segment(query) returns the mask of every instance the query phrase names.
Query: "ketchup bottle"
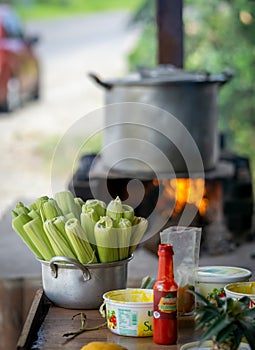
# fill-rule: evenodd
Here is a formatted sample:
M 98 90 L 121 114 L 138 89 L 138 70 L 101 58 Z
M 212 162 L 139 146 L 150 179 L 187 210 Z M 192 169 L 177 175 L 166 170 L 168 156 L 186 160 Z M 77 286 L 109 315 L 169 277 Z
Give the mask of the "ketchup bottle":
M 159 262 L 158 265 L 158 278 L 154 285 L 154 301 L 153 324 L 153 341 L 157 344 L 167 345 L 176 344 L 177 340 L 177 294 L 178 286 L 174 280 L 173 259 L 173 246 L 170 244 L 159 244 L 158 249 Z

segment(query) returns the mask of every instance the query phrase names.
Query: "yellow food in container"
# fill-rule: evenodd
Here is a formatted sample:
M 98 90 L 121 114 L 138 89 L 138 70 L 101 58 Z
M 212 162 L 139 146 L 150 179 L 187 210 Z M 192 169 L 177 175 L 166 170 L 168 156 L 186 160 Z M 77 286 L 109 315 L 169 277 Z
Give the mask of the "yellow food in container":
M 251 300 L 250 305 L 251 309 L 255 307 L 255 282 L 240 282 L 238 283 L 232 283 L 225 286 L 224 289 L 227 297 L 234 298 L 232 299 L 237 300 L 245 296 L 249 297 Z
M 125 336 L 144 337 L 152 336 L 153 316 L 153 289 L 138 289 L 131 289 L 115 290 L 107 292 L 103 296 L 106 309 L 107 324 L 109 329 L 116 334 Z

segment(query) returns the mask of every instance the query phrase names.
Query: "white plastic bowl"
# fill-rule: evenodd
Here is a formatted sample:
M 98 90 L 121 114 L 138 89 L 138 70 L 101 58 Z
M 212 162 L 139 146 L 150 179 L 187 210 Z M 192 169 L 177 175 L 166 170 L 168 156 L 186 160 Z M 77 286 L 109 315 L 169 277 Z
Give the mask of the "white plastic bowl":
M 109 291 L 103 295 L 104 300 L 106 307 L 107 324 L 109 329 L 116 334 L 125 336 L 144 337 L 152 336 L 153 316 L 153 289 L 141 289 L 126 289 Z
M 237 300 L 244 296 L 246 296 L 250 298 L 251 300 L 250 307 L 253 308 L 255 307 L 255 282 L 240 282 L 236 283 L 232 283 L 225 286 L 224 289 L 227 297 L 229 297 L 235 300 Z
M 214 289 L 220 289 L 224 288 L 228 284 L 238 282 L 248 282 L 252 275 L 251 271 L 247 269 L 242 268 L 238 267 L 224 266 L 206 266 L 202 267 L 199 267 L 197 271 L 196 286 L 196 291 L 207 298 L 210 293 L 212 293 Z

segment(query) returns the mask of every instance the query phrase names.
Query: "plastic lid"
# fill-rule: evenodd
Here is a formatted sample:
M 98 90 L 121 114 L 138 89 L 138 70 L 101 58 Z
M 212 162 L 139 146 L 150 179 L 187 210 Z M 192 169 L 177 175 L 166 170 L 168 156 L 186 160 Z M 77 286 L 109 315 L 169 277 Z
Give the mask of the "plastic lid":
M 197 271 L 197 280 L 200 282 L 219 282 L 228 283 L 235 282 L 244 281 L 248 280 L 251 276 L 252 274 L 250 270 L 238 267 L 224 266 L 205 266 L 203 267 L 199 267 Z

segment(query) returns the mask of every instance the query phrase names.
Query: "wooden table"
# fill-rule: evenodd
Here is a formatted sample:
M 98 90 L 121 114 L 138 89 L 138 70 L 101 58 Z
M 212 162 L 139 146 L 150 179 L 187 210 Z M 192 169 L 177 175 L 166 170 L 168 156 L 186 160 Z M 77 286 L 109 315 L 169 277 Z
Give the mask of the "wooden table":
M 131 350 L 143 350 L 170 349 L 174 350 L 179 349 L 181 344 L 196 340 L 200 337 L 194 329 L 194 320 L 192 316 L 179 317 L 178 322 L 178 345 L 164 346 L 154 344 L 152 337 L 147 337 L 143 338 L 119 336 L 114 334 L 105 326 L 101 329 L 84 332 L 72 340 L 67 343 L 62 334 L 78 330 L 81 325 L 80 317 L 72 317 L 83 310 L 66 309 L 54 306 L 44 295 L 41 289 L 37 291 L 28 316 L 25 323 L 17 345 L 17 349 L 29 349 L 36 344 L 35 349 L 66 349 L 79 350 L 84 345 L 92 341 L 103 341 L 114 342 L 123 346 Z M 106 321 L 101 316 L 98 310 L 84 310 L 88 320 L 88 327 L 92 327 L 100 324 Z

